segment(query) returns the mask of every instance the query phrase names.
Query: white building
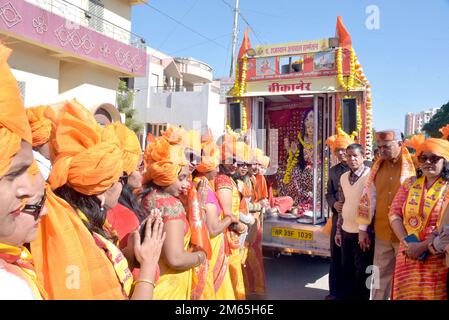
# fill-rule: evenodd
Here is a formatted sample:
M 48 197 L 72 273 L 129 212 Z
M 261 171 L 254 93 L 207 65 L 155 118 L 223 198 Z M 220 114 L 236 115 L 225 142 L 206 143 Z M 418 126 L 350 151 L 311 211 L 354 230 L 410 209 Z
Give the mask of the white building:
M 226 104 L 220 102 L 220 86 L 212 81 L 212 68 L 205 63 L 196 60 L 192 58 L 178 58 L 170 56 L 148 47 L 147 52 L 149 61 L 145 77 L 135 78 L 133 87 L 136 93 L 134 105 L 137 110 L 136 115 L 136 120 L 145 124 L 144 129 L 144 137 L 149 133 L 158 136 L 162 130 L 166 129 L 167 124 L 180 125 L 187 129 L 196 129 L 204 132 L 207 128 L 211 128 L 215 136 L 221 135 L 225 128 L 225 116 Z
M 407 113 L 405 119 L 405 135 L 408 136 L 410 135 L 422 133 L 422 129 L 424 125 L 428 123 L 437 112 L 438 112 L 439 108 L 430 108 L 430 109 L 415 114 L 411 113 Z
M 75 98 L 94 113 L 98 121 L 102 124 L 120 120 L 120 115 L 115 106 L 118 83 L 121 77 L 132 77 L 145 75 L 146 65 L 145 40 L 131 33 L 131 6 L 147 1 L 126 0 L 0 0 L 0 41 L 13 50 L 9 63 L 21 89 L 24 102 L 27 107 L 43 104 L 51 104 Z

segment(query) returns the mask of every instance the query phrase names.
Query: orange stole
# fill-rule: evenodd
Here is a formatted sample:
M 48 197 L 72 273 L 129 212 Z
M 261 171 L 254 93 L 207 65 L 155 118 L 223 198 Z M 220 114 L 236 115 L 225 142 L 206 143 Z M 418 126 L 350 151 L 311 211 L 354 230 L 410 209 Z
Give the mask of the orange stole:
M 209 261 L 212 257 L 212 250 L 208 232 L 204 221 L 204 217 L 199 205 L 199 201 L 197 189 L 193 183 L 191 183 L 187 196 L 181 197 L 181 201 L 186 211 L 187 219 L 189 222 L 191 234 L 190 239 L 190 245 L 200 248 L 206 252 L 207 258 L 202 264 L 194 269 L 192 282 L 191 299 L 194 300 L 210 300 L 214 299 L 213 280 L 212 276 L 209 271 Z
M 37 239 L 31 243 L 31 250 L 34 260 L 36 273 L 39 281 L 44 287 L 50 299 L 72 299 L 76 300 L 85 299 L 106 299 L 111 300 L 124 299 L 121 285 L 111 263 L 105 254 L 97 246 L 94 239 L 79 217 L 67 202 L 55 195 L 47 185 L 47 195 L 46 206 L 48 210 L 47 215 L 43 217 L 39 225 Z
M 254 198 L 256 202 L 260 202 L 259 201 L 264 199 L 268 199 L 269 196 L 267 183 L 265 177 L 261 174 L 257 174 L 255 177 L 254 189 L 254 193 L 255 197 Z

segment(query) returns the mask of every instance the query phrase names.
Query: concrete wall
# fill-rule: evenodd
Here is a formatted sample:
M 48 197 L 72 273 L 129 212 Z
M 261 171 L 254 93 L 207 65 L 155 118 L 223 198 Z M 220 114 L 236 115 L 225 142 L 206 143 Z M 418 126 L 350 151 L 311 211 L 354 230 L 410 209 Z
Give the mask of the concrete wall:
M 25 82 L 25 95 L 24 100 L 25 106 L 29 107 L 56 101 L 58 94 L 59 60 L 50 56 L 44 54 L 44 50 L 33 46 L 16 43 L 18 44 L 7 45 L 14 51 L 8 61 L 12 69 L 17 81 Z
M 76 98 L 87 107 L 91 107 L 100 104 L 105 103 L 116 104 L 116 92 L 119 81 L 119 74 L 94 67 L 90 64 L 78 64 L 67 62 L 61 62 L 60 67 L 59 91 L 61 100 Z
M 219 94 L 211 91 L 211 85 L 204 85 L 201 91 L 193 92 L 152 93 L 150 93 L 150 107 L 146 109 L 145 117 L 140 118 L 139 121 L 150 123 L 168 123 L 176 125 L 181 125 L 188 129 L 196 129 L 204 132 L 208 126 L 213 129 L 214 135 L 218 136 L 223 133 L 225 118 L 225 106 L 219 104 Z

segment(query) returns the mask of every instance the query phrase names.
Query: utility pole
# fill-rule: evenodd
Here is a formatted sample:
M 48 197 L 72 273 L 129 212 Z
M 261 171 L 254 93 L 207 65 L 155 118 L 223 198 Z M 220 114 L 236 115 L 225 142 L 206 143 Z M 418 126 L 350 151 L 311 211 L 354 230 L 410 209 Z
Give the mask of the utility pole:
M 237 28 L 238 20 L 238 10 L 239 0 L 235 0 L 234 17 L 233 35 L 232 42 L 232 52 L 230 70 L 230 78 L 232 78 L 234 74 L 234 67 L 236 51 L 237 41 L 238 32 Z

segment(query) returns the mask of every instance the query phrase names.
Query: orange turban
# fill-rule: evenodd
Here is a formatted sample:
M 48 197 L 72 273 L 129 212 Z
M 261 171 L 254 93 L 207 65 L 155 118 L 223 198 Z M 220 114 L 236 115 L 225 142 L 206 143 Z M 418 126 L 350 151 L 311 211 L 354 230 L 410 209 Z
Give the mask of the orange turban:
M 268 168 L 269 167 L 270 159 L 268 156 L 263 156 L 262 159 L 262 163 L 261 163 L 264 168 Z
M 416 152 L 422 144 L 423 144 L 425 140 L 425 136 L 421 134 L 418 134 L 413 136 L 409 139 L 407 139 L 404 141 L 404 145 L 407 147 L 415 149 Z
M 168 129 L 163 132 L 161 136 L 170 144 L 173 145 L 181 144 L 185 133 L 185 131 L 183 128 L 174 126 L 170 126 Z
M 197 154 L 200 155 L 201 153 L 201 147 L 202 149 L 201 141 L 200 132 L 195 130 L 190 130 L 186 132 L 185 132 L 182 137 L 182 144 L 184 148 L 188 148 L 192 150 Z
M 150 181 L 159 186 L 165 187 L 171 185 L 177 180 L 181 167 L 188 164 L 183 152 L 183 148 L 178 145 L 172 145 L 163 137 L 157 137 L 154 142 L 149 144 L 144 154 L 144 158 L 146 166 L 146 170 L 144 176 L 144 183 Z
M 203 154 L 201 162 L 196 168 L 200 173 L 206 173 L 211 171 L 218 167 L 220 160 L 220 150 L 214 141 L 212 134 L 209 132 L 207 136 L 203 139 L 202 148 L 202 154 Z
M 332 152 L 336 152 L 336 150 L 341 149 L 345 149 L 350 145 L 354 143 L 354 140 L 349 137 L 350 136 L 345 135 L 337 134 L 339 135 L 334 135 L 329 137 L 326 141 L 326 143 L 332 150 Z
M 225 134 L 223 137 L 223 142 L 221 146 L 221 159 L 223 163 L 228 160 L 229 162 L 229 159 L 233 159 L 236 154 L 236 146 L 237 140 L 235 136 L 230 134 Z
M 263 158 L 264 156 L 264 151 L 258 148 L 254 148 L 256 149 L 252 149 L 252 161 L 253 163 L 262 164 L 264 160 Z
M 109 125 L 103 130 L 112 130 L 115 134 L 120 142 L 120 146 L 123 152 L 123 171 L 129 175 L 135 171 L 136 171 L 139 164 L 139 160 L 142 153 L 139 141 L 135 132 L 131 130 L 127 127 L 120 123 L 116 122 Z
M 116 136 L 112 134 L 105 134 L 104 130 L 96 123 L 95 119 L 91 113 L 75 100 L 66 104 L 61 111 L 50 140 L 51 144 L 52 154 L 55 158 L 53 159 L 53 167 L 48 180 L 53 190 L 66 184 L 82 194 L 89 195 L 99 194 L 110 188 L 119 178 L 123 171 L 122 160 L 122 151 L 119 146 L 119 142 Z
M 240 161 L 248 163 L 250 163 L 251 159 L 250 149 L 248 145 L 244 142 L 242 141 L 238 141 L 236 144 L 236 158 Z
M 12 51 L 0 44 L 0 133 L 0 179 L 9 171 L 13 158 L 20 149 L 22 140 L 32 144 L 32 136 L 30 127 L 27 118 L 24 106 L 16 80 L 12 74 L 7 62 L 8 58 Z
M 448 140 L 449 138 L 449 124 L 445 126 L 439 129 L 439 130 L 442 134 L 442 139 Z
M 426 152 L 430 152 L 438 156 L 442 157 L 447 161 L 449 161 L 449 141 L 441 139 L 434 138 L 430 138 L 426 140 L 418 147 L 416 154 L 418 157 L 421 153 Z
M 46 110 L 50 107 L 47 106 L 40 106 L 26 109 L 27 116 L 31 127 L 32 135 L 32 142 L 33 148 L 44 144 L 48 142 L 49 140 L 52 127 L 52 123 L 50 119 L 48 119 L 45 115 Z

